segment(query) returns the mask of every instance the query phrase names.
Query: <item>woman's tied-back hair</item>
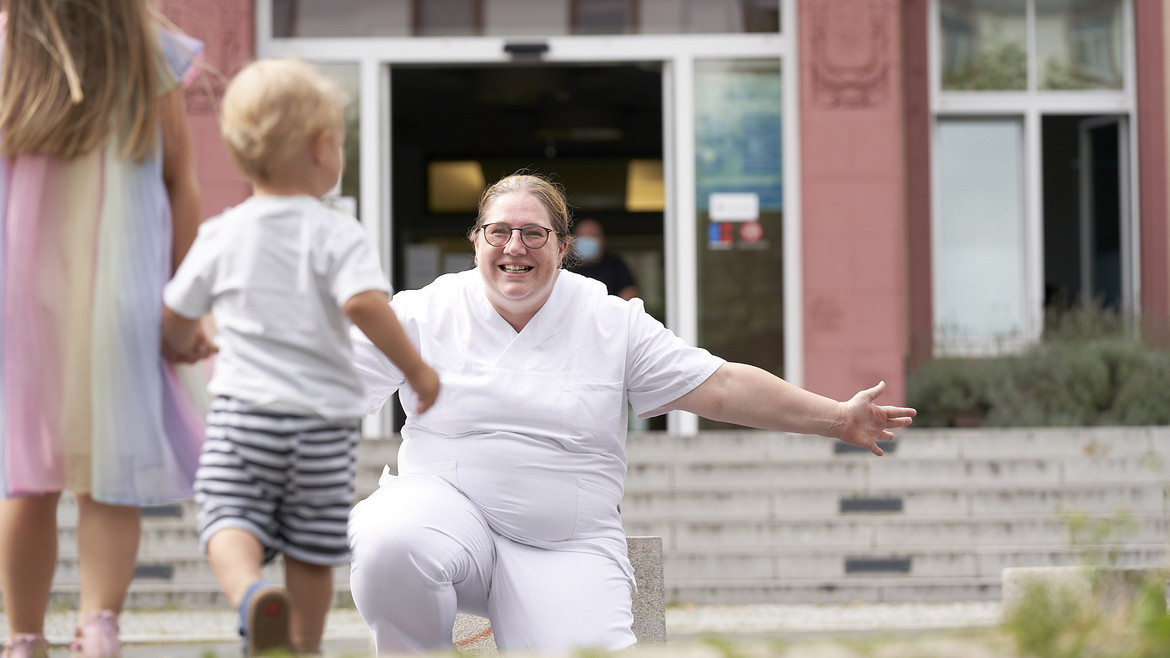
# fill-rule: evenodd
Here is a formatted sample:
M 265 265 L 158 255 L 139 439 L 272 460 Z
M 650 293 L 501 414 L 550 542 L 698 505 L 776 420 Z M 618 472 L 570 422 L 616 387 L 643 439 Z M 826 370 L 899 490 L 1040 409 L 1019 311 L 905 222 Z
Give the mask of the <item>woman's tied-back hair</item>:
M 272 175 L 303 149 L 306 142 L 323 129 L 341 129 L 344 121 L 344 100 L 336 85 L 312 66 L 300 60 L 291 58 L 261 60 L 251 63 L 236 75 L 226 89 L 222 105 L 221 133 L 231 155 L 239 168 L 251 180 L 269 182 Z
M 9 157 L 28 152 L 67 157 L 82 155 L 105 144 L 113 132 L 118 135 L 122 156 L 142 160 L 152 153 L 158 140 L 159 96 L 166 64 L 158 45 L 153 12 L 147 0 L 8 0 L 8 26 L 0 77 L 0 150 Z
M 529 194 L 536 198 L 545 209 L 557 240 L 562 244 L 571 245 L 572 239 L 570 228 L 571 221 L 569 208 L 561 186 L 537 174 L 531 174 L 521 171 L 503 178 L 483 191 L 479 201 L 476 221 L 468 233 L 468 239 L 474 242 L 475 234 L 483 224 L 485 212 L 488 206 L 499 197 L 512 192 L 521 192 Z M 572 258 L 572 249 L 567 249 L 563 261 Z

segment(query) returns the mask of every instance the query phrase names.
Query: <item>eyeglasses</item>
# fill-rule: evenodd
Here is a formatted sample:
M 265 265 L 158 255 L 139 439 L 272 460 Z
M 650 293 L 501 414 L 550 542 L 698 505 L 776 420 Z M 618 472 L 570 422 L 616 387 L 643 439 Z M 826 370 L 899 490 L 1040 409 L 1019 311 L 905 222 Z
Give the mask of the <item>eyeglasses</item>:
M 479 228 L 483 231 L 485 241 L 492 247 L 504 247 L 511 238 L 512 232 L 519 231 L 521 240 L 525 247 L 532 249 L 540 249 L 546 244 L 553 229 L 537 225 L 531 224 L 516 228 L 512 227 L 505 223 L 499 222 L 485 224 Z

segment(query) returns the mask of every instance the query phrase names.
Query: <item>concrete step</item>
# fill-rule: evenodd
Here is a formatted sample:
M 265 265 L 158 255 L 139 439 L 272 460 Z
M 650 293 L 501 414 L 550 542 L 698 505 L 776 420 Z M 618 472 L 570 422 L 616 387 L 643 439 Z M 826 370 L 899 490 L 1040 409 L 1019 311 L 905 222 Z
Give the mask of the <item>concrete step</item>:
M 712 551 L 700 550 L 674 550 L 665 555 L 664 569 L 671 582 L 681 584 L 690 582 L 724 579 L 731 581 L 781 579 L 799 581 L 808 579 L 878 577 L 896 575 L 945 579 L 962 578 L 996 578 L 1006 568 L 1025 566 L 1076 566 L 1106 563 L 1123 567 L 1165 563 L 1168 547 L 1163 544 L 1128 544 L 1123 546 L 1088 546 L 1061 548 L 1043 547 L 993 546 L 970 548 L 907 547 L 896 551 L 882 549 L 860 550 L 855 547 L 818 548 L 814 551 L 786 548 L 766 548 Z
M 1022 486 L 976 489 L 961 487 L 905 490 L 885 487 L 874 489 L 843 488 L 835 490 L 742 490 L 713 488 L 705 491 L 664 489 L 627 492 L 622 503 L 623 519 L 633 520 L 697 518 L 753 519 L 819 517 L 879 512 L 909 517 L 925 516 L 942 517 L 1018 514 L 1058 514 L 1069 511 L 1098 514 L 1116 513 L 1122 510 L 1137 513 L 1162 512 L 1166 507 L 1167 487 L 1161 482 L 1143 484 L 1094 484 Z
M 765 459 L 746 463 L 715 461 L 700 463 L 647 461 L 631 462 L 626 487 L 627 493 L 668 488 L 680 491 L 792 490 L 879 489 L 896 488 L 907 491 L 947 488 L 1001 489 L 1014 487 L 1063 486 L 1085 484 L 1164 483 L 1170 474 L 1170 460 L 1147 454 L 1118 456 L 1042 458 L 1028 457 L 960 460 L 895 457 L 864 461 L 834 458 L 785 462 Z
M 985 600 L 998 598 L 1001 569 L 1022 566 L 1072 566 L 1106 553 L 1119 566 L 1164 566 L 1170 541 L 1170 428 L 1048 428 L 1020 430 L 908 430 L 887 446 L 887 456 L 880 459 L 825 438 L 767 432 L 711 432 L 689 437 L 637 432 L 628 439 L 629 469 L 622 518 L 627 534 L 663 537 L 667 601 L 685 603 L 802 603 Z M 224 605 L 198 546 L 194 501 L 146 509 L 140 556 L 140 576 L 133 585 L 130 604 L 142 607 Z M 395 471 L 399 438 L 362 440 L 358 448 L 357 499 L 374 491 L 385 464 Z M 61 562 L 54 596 L 67 599 L 76 595 L 76 507 L 67 495 L 60 506 Z M 335 572 L 339 598 L 347 596 L 348 569 Z M 271 579 L 280 580 L 279 564 L 268 567 Z
M 932 429 L 909 428 L 900 432 L 881 462 L 908 459 L 948 460 L 1042 459 L 1111 457 L 1154 454 L 1170 458 L 1170 426 L 1150 427 Z M 825 459 L 831 457 L 869 462 L 875 461 L 867 451 L 838 453 L 840 442 L 820 437 L 773 432 L 732 431 L 728 432 L 705 432 L 692 436 L 677 436 L 664 433 L 631 433 L 626 441 L 630 463 L 749 463 L 763 461 L 789 462 Z
M 1048 515 L 1021 514 L 962 517 L 941 517 L 903 518 L 887 516 L 857 516 L 816 519 L 811 518 L 771 519 L 762 520 L 736 518 L 695 520 L 690 518 L 641 522 L 624 518 L 623 524 L 628 534 L 661 535 L 668 552 L 679 549 L 723 550 L 750 547 L 800 547 L 811 548 L 850 546 L 862 549 L 878 549 L 911 546 L 934 546 L 971 547 L 999 545 L 1034 546 L 1039 545 L 1068 546 L 1074 539 L 1071 527 L 1082 521 Z M 1164 513 L 1142 513 L 1120 517 L 1105 514 L 1091 517 L 1099 528 L 1115 528 L 1106 541 L 1117 544 L 1166 543 L 1170 521 Z
M 131 585 L 124 605 L 125 609 L 156 610 L 199 610 L 232 609 L 216 584 L 185 584 L 179 587 L 171 583 L 146 580 L 134 580 Z M 50 605 L 54 608 L 76 608 L 79 603 L 79 591 L 76 583 L 59 583 L 53 585 Z M 344 588 L 335 586 L 333 606 L 353 607 L 353 602 L 347 584 Z
M 997 601 L 1000 597 L 1000 580 L 998 576 L 994 578 L 961 578 L 949 579 L 902 577 L 834 578 L 798 580 L 788 579 L 737 581 L 720 578 L 702 582 L 688 581 L 684 583 L 668 581 L 667 600 L 700 605 L 786 604 L 809 603 L 825 604 L 886 603 L 898 602 L 917 603 L 968 601 Z
M 176 587 L 201 586 L 213 586 L 217 583 L 205 557 L 196 551 L 173 554 L 140 551 L 138 558 L 134 582 L 169 584 Z M 54 577 L 54 585 L 73 585 L 79 582 L 79 563 L 76 553 L 61 553 Z M 333 568 L 335 588 L 339 591 L 348 591 L 349 565 L 342 565 Z M 283 582 L 283 566 L 279 558 L 262 569 L 266 579 L 273 582 Z

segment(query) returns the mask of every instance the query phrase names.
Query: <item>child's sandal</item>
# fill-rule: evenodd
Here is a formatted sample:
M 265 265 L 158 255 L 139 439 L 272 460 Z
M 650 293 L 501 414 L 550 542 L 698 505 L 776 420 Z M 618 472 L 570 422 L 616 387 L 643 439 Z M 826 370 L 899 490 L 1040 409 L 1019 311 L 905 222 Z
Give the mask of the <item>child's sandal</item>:
M 41 634 L 22 633 L 12 637 L 3 644 L 2 658 L 46 658 L 48 654 L 49 644 L 45 637 Z
M 290 634 L 290 600 L 286 589 L 258 581 L 249 588 L 241 604 L 241 632 L 245 640 L 245 651 L 248 656 L 255 656 L 274 651 L 282 651 L 291 653 L 293 649 Z

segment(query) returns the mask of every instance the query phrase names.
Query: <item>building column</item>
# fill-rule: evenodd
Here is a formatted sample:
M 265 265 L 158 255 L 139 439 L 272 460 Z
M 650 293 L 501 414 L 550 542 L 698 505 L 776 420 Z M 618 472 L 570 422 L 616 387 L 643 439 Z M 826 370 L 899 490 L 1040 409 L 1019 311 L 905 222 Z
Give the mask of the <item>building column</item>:
M 195 154 L 197 175 L 201 194 L 203 217 L 210 217 L 244 200 L 251 192 L 250 185 L 238 172 L 221 139 L 218 120 L 218 107 L 228 80 L 241 68 L 255 57 L 255 10 L 253 0 L 206 0 L 197 4 L 178 0 L 159 0 L 157 6 L 163 15 L 185 33 L 204 42 L 204 52 L 199 71 L 186 89 L 186 101 Z
M 1168 215 L 1168 198 L 1167 127 L 1168 115 L 1166 54 L 1167 14 L 1160 0 L 1135 0 L 1134 6 L 1136 63 L 1138 171 L 1138 202 L 1140 241 L 1140 305 L 1144 327 L 1151 338 L 1170 339 L 1170 233 L 1167 229 Z
M 909 306 L 905 104 L 903 96 L 902 17 L 899 0 L 801 0 L 799 11 L 801 158 L 805 365 L 805 388 L 840 399 L 884 379 L 889 387 L 883 401 L 900 404 L 905 398 L 905 375 L 909 326 Z

